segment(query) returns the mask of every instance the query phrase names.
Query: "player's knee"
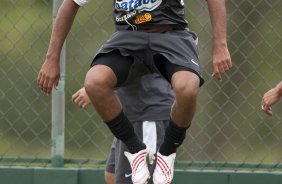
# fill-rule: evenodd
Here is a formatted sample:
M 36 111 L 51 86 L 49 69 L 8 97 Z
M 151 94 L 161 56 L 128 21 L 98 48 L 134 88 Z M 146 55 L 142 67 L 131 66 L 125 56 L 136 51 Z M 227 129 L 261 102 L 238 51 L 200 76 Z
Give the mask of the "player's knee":
M 105 71 L 105 70 L 98 68 L 99 69 L 91 68 L 87 73 L 85 78 L 84 85 L 86 91 L 88 95 L 95 97 L 103 96 L 108 91 L 109 91 L 113 90 L 115 85 L 116 85 L 116 80 L 113 75 L 114 74 Z
M 186 101 L 187 100 L 192 98 L 196 98 L 196 95 L 197 97 L 199 87 L 196 85 L 191 85 L 190 83 L 182 82 L 183 83 L 178 83 L 178 85 L 174 87 L 175 94 L 180 98 Z
M 173 74 L 172 79 L 172 84 L 175 94 L 180 98 L 184 98 L 183 100 L 191 98 L 196 97 L 198 93 L 200 81 L 199 77 L 195 74 L 191 72 L 187 71 L 180 71 Z
M 95 96 L 103 92 L 100 92 L 102 88 L 103 84 L 102 81 L 97 80 L 95 77 L 91 77 L 91 75 L 87 74 L 85 80 L 84 84 L 85 90 L 88 95 L 93 96 L 93 95 Z

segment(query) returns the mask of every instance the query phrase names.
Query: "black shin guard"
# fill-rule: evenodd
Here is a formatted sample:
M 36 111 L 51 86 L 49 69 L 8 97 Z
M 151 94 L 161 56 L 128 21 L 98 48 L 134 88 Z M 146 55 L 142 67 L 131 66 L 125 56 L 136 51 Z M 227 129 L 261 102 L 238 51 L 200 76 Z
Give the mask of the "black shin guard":
M 114 119 L 108 122 L 106 122 L 107 125 L 115 137 L 121 140 L 127 147 L 130 153 L 136 153 L 141 150 L 146 148 L 145 144 L 141 141 L 139 140 L 134 131 L 134 129 L 131 123 L 127 118 L 123 112 L 122 110 L 121 113 L 117 115 Z
M 179 127 L 171 120 L 170 121 L 169 125 L 167 128 L 165 134 L 164 141 L 159 150 L 159 152 L 163 155 L 168 156 L 171 154 L 176 152 L 177 147 L 179 147 L 183 142 L 186 136 L 186 131 L 189 127 L 189 126 L 185 128 Z

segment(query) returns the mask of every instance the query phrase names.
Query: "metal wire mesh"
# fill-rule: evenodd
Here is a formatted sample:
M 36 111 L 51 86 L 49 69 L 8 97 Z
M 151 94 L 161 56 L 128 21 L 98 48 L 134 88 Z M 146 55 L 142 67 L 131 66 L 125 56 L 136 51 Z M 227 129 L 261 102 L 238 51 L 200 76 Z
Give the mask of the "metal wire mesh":
M 206 81 L 199 94 L 197 112 L 185 141 L 178 151 L 177 162 L 179 167 L 217 167 L 277 169 L 281 168 L 282 136 L 281 112 L 282 108 L 281 102 L 273 107 L 274 116 L 270 118 L 262 113 L 259 106 L 262 94 L 280 81 L 282 68 L 281 60 L 282 38 L 282 0 L 265 1 L 261 0 L 247 0 L 226 1 L 228 16 L 228 33 L 229 47 L 232 57 L 234 68 L 225 75 L 222 83 L 211 80 L 211 29 L 207 6 L 205 0 L 192 1 L 186 0 L 186 14 L 190 29 L 198 34 L 202 74 Z M 37 165 L 48 166 L 50 159 L 51 99 L 40 92 L 35 80 L 44 58 L 49 41 L 52 23 L 52 0 L 31 0 L 27 1 L 11 0 L 2 0 L 0 8 L 0 73 L 1 77 L 0 106 L 0 160 L 3 165 Z M 94 0 L 79 11 L 66 44 L 66 121 L 65 144 L 65 163 L 72 163 L 76 167 L 82 167 L 106 159 L 113 138 L 111 134 L 99 118 L 92 107 L 82 110 L 71 103 L 71 95 L 82 86 L 85 74 L 89 67 L 92 57 L 101 45 L 113 33 L 113 26 L 110 2 Z

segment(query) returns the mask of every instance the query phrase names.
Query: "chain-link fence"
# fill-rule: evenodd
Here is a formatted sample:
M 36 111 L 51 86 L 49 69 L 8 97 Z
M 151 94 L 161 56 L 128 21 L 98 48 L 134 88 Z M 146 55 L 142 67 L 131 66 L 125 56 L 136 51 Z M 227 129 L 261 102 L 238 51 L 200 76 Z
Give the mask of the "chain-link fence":
M 270 169 L 281 169 L 282 159 L 282 118 L 281 114 L 282 104 L 276 104 L 273 108 L 274 113 L 273 117 L 268 117 L 260 111 L 260 103 L 263 93 L 275 85 L 281 80 L 282 64 L 282 0 L 246 0 L 226 1 L 228 16 L 228 33 L 229 47 L 232 57 L 234 68 L 225 75 L 222 84 L 211 79 L 211 27 L 207 7 L 205 0 L 186 0 L 186 14 L 190 29 L 198 33 L 201 63 L 203 76 L 206 81 L 199 94 L 197 112 L 191 127 L 188 131 L 187 138 L 177 153 L 177 167 L 198 167 L 203 168 L 214 167 Z M 1 76 L 0 111 L 0 164 L 8 166 L 21 165 L 27 166 L 34 165 L 46 167 L 50 164 L 51 134 L 51 98 L 41 93 L 36 83 L 36 78 L 45 56 L 50 37 L 52 22 L 52 0 L 0 0 L 0 72 Z M 74 167 L 87 167 L 91 164 L 102 164 L 108 154 L 112 139 L 112 135 L 100 120 L 92 107 L 82 110 L 71 103 L 71 95 L 82 86 L 85 74 L 95 52 L 113 31 L 113 25 L 111 11 L 112 5 L 110 1 L 94 0 L 79 11 L 70 34 L 66 43 L 66 77 L 65 147 L 65 163 L 73 164 Z

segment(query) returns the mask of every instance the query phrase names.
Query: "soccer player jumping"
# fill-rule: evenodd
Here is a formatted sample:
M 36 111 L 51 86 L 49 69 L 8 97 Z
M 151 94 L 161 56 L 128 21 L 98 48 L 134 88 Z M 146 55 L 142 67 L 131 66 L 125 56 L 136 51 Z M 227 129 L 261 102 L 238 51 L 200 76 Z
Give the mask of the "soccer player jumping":
M 163 142 L 157 154 L 155 170 L 153 174 L 153 183 L 158 184 L 170 184 L 173 178 L 174 164 L 177 149 L 184 141 L 186 132 L 190 125 L 196 110 L 196 100 L 199 88 L 204 82 L 200 73 L 200 65 L 197 47 L 198 39 L 195 33 L 191 32 L 184 17 L 184 0 L 113 0 L 113 12 L 116 30 L 109 39 L 100 49 L 94 58 L 90 69 L 86 75 L 84 85 L 86 91 L 97 112 L 109 128 L 115 137 L 121 140 L 127 147 L 129 151 L 125 153 L 132 167 L 132 183 L 137 184 L 146 183 L 149 175 L 146 159 L 149 152 L 147 146 L 138 139 L 130 122 L 123 112 L 122 106 L 114 91 L 118 87 L 128 84 L 134 76 L 143 72 L 142 67 L 146 67 L 153 73 L 158 73 L 171 83 L 176 97 L 171 109 L 170 120 Z M 38 75 L 37 81 L 40 88 L 45 94 L 50 94 L 53 87 L 57 87 L 60 75 L 59 60 L 61 49 L 79 8 L 85 4 L 88 0 L 64 0 L 57 17 L 52 32 L 51 39 L 45 60 Z M 222 75 L 232 67 L 231 59 L 227 45 L 225 0 L 206 0 L 208 5 L 212 27 L 212 60 L 213 70 L 212 77 L 222 82 Z

